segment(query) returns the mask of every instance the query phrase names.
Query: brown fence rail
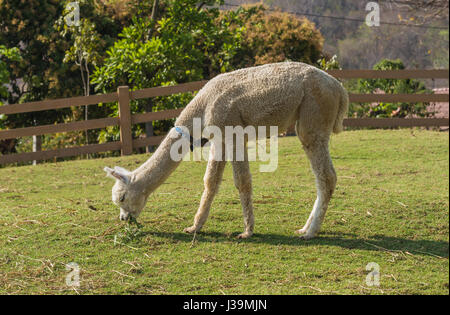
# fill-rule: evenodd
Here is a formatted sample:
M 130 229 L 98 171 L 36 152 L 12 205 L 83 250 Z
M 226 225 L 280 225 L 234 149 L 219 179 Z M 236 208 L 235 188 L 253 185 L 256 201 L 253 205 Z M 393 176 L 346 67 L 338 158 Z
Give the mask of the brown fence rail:
M 449 75 L 449 69 L 433 69 L 431 70 L 328 70 L 327 72 L 331 75 L 337 78 L 344 79 L 420 79 L 448 79 Z
M 116 93 L 34 102 L 1 106 L 0 114 L 15 114 L 65 108 L 73 106 L 81 106 L 112 102 L 119 102 L 119 117 L 114 117 L 58 124 L 6 130 L 0 130 L 0 140 L 11 139 L 22 137 L 74 131 L 80 131 L 103 128 L 109 126 L 120 126 L 120 141 L 60 149 L 25 153 L 0 155 L 0 165 L 22 162 L 43 160 L 103 152 L 121 150 L 122 155 L 132 154 L 133 150 L 150 145 L 157 145 L 163 140 L 162 135 L 139 139 L 132 139 L 132 124 L 175 118 L 181 113 L 182 109 L 176 109 L 132 115 L 130 109 L 130 100 L 161 96 L 165 96 L 180 93 L 199 91 L 208 81 L 199 81 L 172 86 L 157 87 L 133 91 L 129 91 L 127 86 L 119 87 Z M 329 70 L 328 74 L 341 79 L 376 78 L 404 79 L 409 78 L 449 79 L 449 69 L 446 70 L 389 70 L 385 71 L 373 70 Z M 449 126 L 449 118 L 416 118 L 406 119 L 392 118 L 380 119 L 358 118 L 349 118 L 344 120 L 344 125 L 348 127 L 380 127 Z M 350 102 L 449 102 L 449 94 L 349 94 Z

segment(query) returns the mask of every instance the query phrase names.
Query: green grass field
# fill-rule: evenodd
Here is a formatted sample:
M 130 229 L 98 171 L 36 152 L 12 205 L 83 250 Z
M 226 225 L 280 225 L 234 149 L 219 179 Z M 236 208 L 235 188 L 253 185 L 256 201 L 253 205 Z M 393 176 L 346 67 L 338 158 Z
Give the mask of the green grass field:
M 338 177 L 338 186 L 329 208 L 320 237 L 305 242 L 294 235 L 294 230 L 302 227 L 311 211 L 315 198 L 314 180 L 307 160 L 296 137 L 279 138 L 279 167 L 275 173 L 258 173 L 258 163 L 252 163 L 256 225 L 254 237 L 241 241 L 234 237 L 244 229 L 239 198 L 232 179 L 231 166 L 227 165 L 221 189 L 214 202 L 210 216 L 202 232 L 194 236 L 182 233 L 183 228 L 191 225 L 203 188 L 202 178 L 207 162 L 184 162 L 151 197 L 139 220 L 140 229 L 118 221 L 119 210 L 110 200 L 113 181 L 105 176 L 103 167 L 116 165 L 133 169 L 148 159 L 147 155 L 91 160 L 85 160 L 0 169 L 0 294 L 327 294 L 449 294 L 449 134 L 432 131 L 408 130 L 346 131 L 332 138 L 331 151 Z M 81 287 L 73 288 L 66 286 L 67 264 L 72 262 L 79 264 Z M 380 286 L 369 286 L 366 282 L 366 264 L 374 262 L 380 266 Z

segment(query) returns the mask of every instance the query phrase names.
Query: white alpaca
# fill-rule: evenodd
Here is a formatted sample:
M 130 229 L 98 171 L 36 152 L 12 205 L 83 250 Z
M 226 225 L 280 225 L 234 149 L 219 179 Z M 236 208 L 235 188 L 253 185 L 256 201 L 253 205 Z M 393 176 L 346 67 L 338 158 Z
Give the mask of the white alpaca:
M 209 81 L 186 107 L 176 121 L 175 126 L 184 126 L 192 135 L 194 118 L 201 118 L 202 127 L 216 126 L 223 131 L 226 126 L 277 126 L 281 133 L 295 123 L 297 134 L 309 159 L 316 178 L 317 198 L 310 216 L 303 228 L 297 231 L 304 239 L 309 239 L 317 235 L 336 184 L 336 175 L 328 150 L 329 137 L 332 132 L 338 133 L 343 129 L 342 122 L 348 108 L 348 94 L 338 81 L 324 72 L 307 64 L 292 62 L 285 62 L 244 69 L 220 75 Z M 170 148 L 182 136 L 172 129 L 153 155 L 142 165 L 132 172 L 117 167 L 113 169 L 105 168 L 107 175 L 116 179 L 112 192 L 113 202 L 120 207 L 120 220 L 126 220 L 131 216 L 136 219 L 144 207 L 149 194 L 162 184 L 175 169 L 180 162 L 170 159 Z M 185 232 L 191 233 L 199 231 L 207 219 L 212 201 L 219 188 L 226 160 L 215 161 L 214 156 L 214 142 L 204 178 L 204 190 L 194 222 Z M 244 161 L 232 161 L 235 186 L 239 191 L 244 217 L 244 231 L 238 238 L 246 238 L 252 236 L 254 225 L 252 198 L 252 186 L 248 158 Z

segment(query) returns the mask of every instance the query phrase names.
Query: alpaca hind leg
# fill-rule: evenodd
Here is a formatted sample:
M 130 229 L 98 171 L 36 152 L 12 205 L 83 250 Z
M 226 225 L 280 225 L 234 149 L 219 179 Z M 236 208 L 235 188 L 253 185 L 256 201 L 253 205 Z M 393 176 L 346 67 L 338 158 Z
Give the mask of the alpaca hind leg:
M 312 211 L 304 227 L 296 232 L 302 234 L 302 238 L 306 239 L 310 239 L 316 236 L 320 229 L 322 223 L 324 219 L 327 208 L 335 188 L 337 179 L 335 171 L 329 154 L 328 143 L 328 138 L 324 139 L 320 137 L 313 137 L 314 141 L 302 141 L 304 146 L 305 151 L 310 161 L 311 166 L 316 179 L 317 197 Z
M 252 198 L 252 184 L 251 175 L 249 167 L 248 159 L 246 157 L 245 161 L 233 161 L 233 173 L 234 181 L 235 185 L 239 192 L 244 219 L 244 232 L 238 235 L 238 238 L 246 238 L 250 237 L 253 233 L 254 224 L 254 220 Z
M 194 219 L 194 224 L 190 227 L 184 229 L 184 232 L 191 233 L 198 232 L 202 227 L 206 221 L 209 214 L 210 208 L 214 198 L 219 188 L 226 162 L 225 160 L 219 161 L 214 160 L 213 155 L 213 151 L 211 151 L 207 167 L 204 178 L 204 190 L 201 198 L 200 205 Z M 210 149 L 213 150 L 213 147 Z
M 296 233 L 299 234 L 305 234 L 308 229 L 311 223 L 313 216 L 313 211 L 312 211 L 305 224 L 302 229 L 297 230 Z M 300 133 L 302 131 L 300 125 L 300 121 L 297 121 L 295 124 L 295 131 L 300 140 L 301 140 Z M 316 204 L 315 204 L 313 209 L 316 208 Z M 317 199 L 316 202 L 317 204 Z
M 296 231 L 297 234 L 304 234 L 307 230 L 309 227 L 312 220 L 313 214 L 313 212 L 311 212 L 311 213 L 305 224 L 302 229 Z M 301 140 L 300 133 L 302 131 L 300 126 L 300 122 L 298 119 L 295 124 L 295 131 L 300 140 Z M 314 207 L 315 209 L 315 206 Z

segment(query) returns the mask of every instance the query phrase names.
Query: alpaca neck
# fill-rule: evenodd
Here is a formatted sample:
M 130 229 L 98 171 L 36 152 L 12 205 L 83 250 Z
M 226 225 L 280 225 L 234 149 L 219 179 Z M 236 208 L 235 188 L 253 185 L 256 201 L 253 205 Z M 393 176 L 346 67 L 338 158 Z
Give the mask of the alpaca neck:
M 169 134 L 161 143 L 153 155 L 143 164 L 133 172 L 134 176 L 132 183 L 137 186 L 135 187 L 148 195 L 161 185 L 172 172 L 174 171 L 181 161 L 174 161 L 170 155 L 171 146 L 178 140 Z
M 174 137 L 169 134 L 176 131 L 172 129 L 159 146 L 153 155 L 146 162 L 133 172 L 135 178 L 131 181 L 137 186 L 135 187 L 148 195 L 161 185 L 165 180 L 176 168 L 180 164 L 181 160 L 175 162 L 170 155 L 170 150 L 173 144 L 178 141 L 181 135 L 177 134 Z M 193 118 L 203 118 L 204 109 L 203 102 L 199 98 L 198 94 L 187 106 L 176 120 L 175 125 L 185 127 L 192 136 L 193 128 Z
M 182 112 L 175 122 L 175 126 L 182 126 L 189 131 L 190 135 L 194 136 L 193 131 L 194 127 L 193 124 L 195 119 L 199 119 L 204 123 L 204 119 L 205 103 L 201 95 L 199 91 L 199 93 L 187 106 Z M 200 125 L 203 127 L 203 124 Z

